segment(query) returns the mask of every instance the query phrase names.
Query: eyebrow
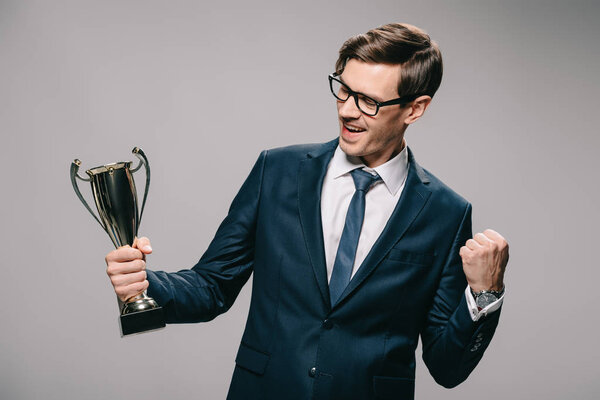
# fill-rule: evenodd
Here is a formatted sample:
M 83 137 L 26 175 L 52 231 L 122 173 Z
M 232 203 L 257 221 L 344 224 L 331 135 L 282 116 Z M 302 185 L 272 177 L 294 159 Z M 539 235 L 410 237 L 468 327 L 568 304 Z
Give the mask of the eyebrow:
M 342 79 L 341 75 L 340 74 L 337 78 L 345 85 L 354 93 L 359 94 L 372 99 L 380 103 L 384 102 L 384 100 L 383 100 L 377 96 L 374 96 L 370 95 L 360 92 L 352 90 L 348 84 Z

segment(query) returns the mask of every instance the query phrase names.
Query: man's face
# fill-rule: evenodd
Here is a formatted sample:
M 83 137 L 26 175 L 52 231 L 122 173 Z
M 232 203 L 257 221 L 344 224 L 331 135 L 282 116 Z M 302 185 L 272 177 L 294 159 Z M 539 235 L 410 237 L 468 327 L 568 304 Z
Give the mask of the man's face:
M 357 108 L 355 100 L 351 97 L 344 102 L 338 101 L 337 106 L 340 128 L 340 134 L 339 145 L 346 154 L 361 157 L 364 163 L 370 167 L 375 167 L 384 163 L 402 150 L 404 132 L 407 126 L 405 122 L 411 111 L 410 107 L 399 105 L 393 105 L 380 108 L 377 114 L 373 118 L 364 114 Z M 400 77 L 400 65 L 367 63 L 350 58 L 339 78 L 355 92 L 359 92 L 381 102 L 387 101 L 398 97 L 397 89 Z

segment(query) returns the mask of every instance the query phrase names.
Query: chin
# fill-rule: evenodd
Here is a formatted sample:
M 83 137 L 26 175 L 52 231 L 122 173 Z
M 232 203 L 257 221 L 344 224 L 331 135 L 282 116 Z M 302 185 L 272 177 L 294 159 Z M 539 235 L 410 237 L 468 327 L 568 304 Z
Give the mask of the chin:
M 349 143 L 347 142 L 342 138 L 340 136 L 339 145 L 342 151 L 346 154 L 350 156 L 354 156 L 359 157 L 362 155 L 363 151 L 362 146 L 359 145 L 359 143 Z
M 366 146 L 362 146 L 357 143 L 350 144 L 340 141 L 340 147 L 345 154 L 349 156 L 361 158 L 364 161 L 363 157 L 368 155 L 371 154 L 365 147 Z

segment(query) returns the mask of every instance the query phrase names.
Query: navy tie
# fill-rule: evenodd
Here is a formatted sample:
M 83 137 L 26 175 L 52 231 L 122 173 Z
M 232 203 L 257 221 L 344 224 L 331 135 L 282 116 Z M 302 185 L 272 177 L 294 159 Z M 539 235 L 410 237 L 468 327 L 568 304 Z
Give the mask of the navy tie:
M 365 213 L 365 195 L 373 184 L 382 178 L 377 175 L 373 175 L 361 169 L 354 169 L 351 173 L 355 186 L 356 190 L 351 200 L 346 216 L 345 224 L 338 247 L 331 278 L 329 284 L 329 288 L 331 305 L 334 305 L 350 281 L 356 254 L 357 247 Z

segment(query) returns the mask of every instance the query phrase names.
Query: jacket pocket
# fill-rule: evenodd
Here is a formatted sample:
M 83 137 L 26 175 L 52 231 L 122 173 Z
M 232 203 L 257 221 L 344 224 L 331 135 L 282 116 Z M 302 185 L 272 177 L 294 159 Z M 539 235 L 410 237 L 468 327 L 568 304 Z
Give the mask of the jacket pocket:
M 391 260 L 412 264 L 418 264 L 427 265 L 432 263 L 435 257 L 435 253 L 422 253 L 410 252 L 393 248 L 392 248 L 387 256 Z
M 381 376 L 373 376 L 373 388 L 377 399 L 388 400 L 394 399 L 401 400 L 410 400 L 414 399 L 414 391 L 415 383 L 414 379 L 408 378 Z
M 241 343 L 235 361 L 238 366 L 256 374 L 260 375 L 264 374 L 267 365 L 270 358 L 269 354 L 253 349 L 249 347 L 243 343 Z

